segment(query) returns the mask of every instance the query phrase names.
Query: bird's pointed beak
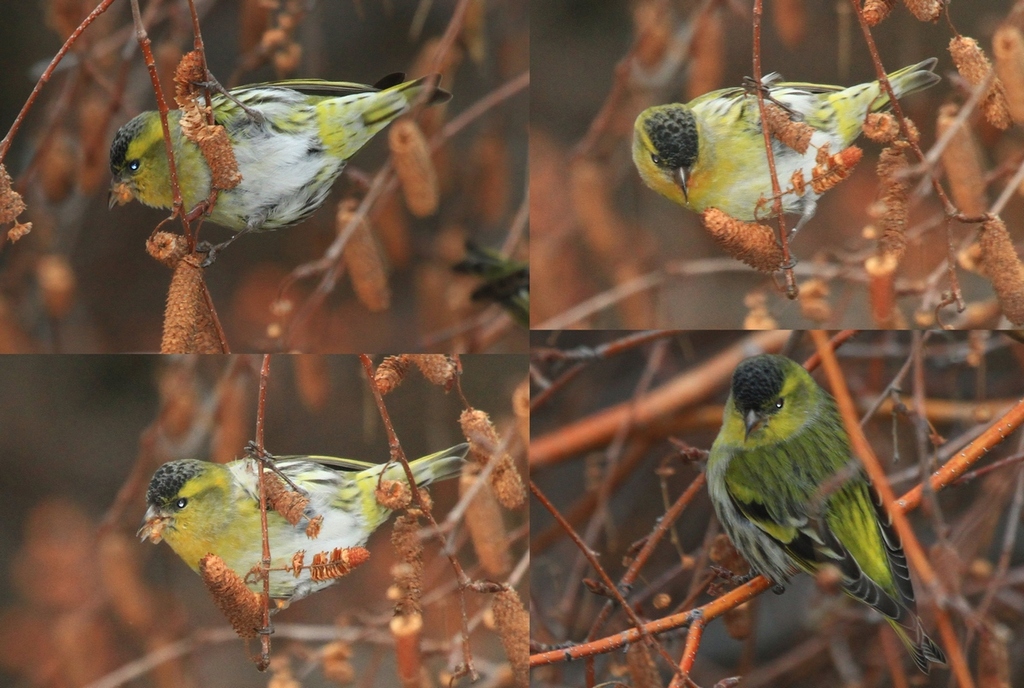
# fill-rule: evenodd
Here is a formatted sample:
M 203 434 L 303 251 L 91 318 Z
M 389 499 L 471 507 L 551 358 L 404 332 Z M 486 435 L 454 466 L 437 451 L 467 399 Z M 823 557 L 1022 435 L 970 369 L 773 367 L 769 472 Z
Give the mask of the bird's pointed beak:
M 144 522 L 137 533 L 141 540 L 149 539 L 152 543 L 159 543 L 162 539 L 162 531 L 167 523 L 170 519 L 160 513 L 156 506 L 150 505 L 144 517 Z
M 690 173 L 689 169 L 685 167 L 681 167 L 674 171 L 674 181 L 681 189 L 684 195 L 684 199 L 688 202 L 688 189 L 687 185 L 688 179 Z
M 755 430 L 760 427 L 763 421 L 763 416 L 755 410 L 748 410 L 744 416 L 745 432 L 745 440 Z
M 134 199 L 134 193 L 127 182 L 115 178 L 112 182 L 108 195 L 108 210 L 112 210 L 115 205 L 123 205 Z

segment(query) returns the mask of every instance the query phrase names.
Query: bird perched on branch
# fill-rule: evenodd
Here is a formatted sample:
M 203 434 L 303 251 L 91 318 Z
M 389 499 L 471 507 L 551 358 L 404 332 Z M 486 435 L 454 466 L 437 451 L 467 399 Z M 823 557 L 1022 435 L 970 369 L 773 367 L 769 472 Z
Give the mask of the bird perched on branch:
M 452 95 L 437 87 L 441 77 L 434 75 L 407 82 L 400 73 L 387 76 L 373 86 L 312 79 L 283 81 L 245 86 L 212 95 L 213 120 L 225 128 L 242 179 L 237 185 L 220 191 L 209 218 L 213 222 L 237 231 L 236 236 L 214 249 L 222 248 L 244 233 L 289 227 L 305 219 L 321 206 L 350 158 L 391 121 L 408 111 L 422 97 L 428 105 L 448 101 Z M 172 208 L 173 193 L 159 112 L 147 110 L 120 127 L 109 150 L 112 178 L 109 207 L 135 199 L 151 207 Z M 187 212 L 197 207 L 211 196 L 211 168 L 197 143 L 182 134 L 182 110 L 167 113 L 182 200 Z
M 746 359 L 735 369 L 719 435 L 712 446 L 707 465 L 707 482 L 716 513 L 730 539 L 754 570 L 780 585 L 800 570 L 813 574 L 829 563 L 839 569 L 841 590 L 882 614 L 911 653 L 917 666 L 927 674 L 930 662 L 945 664 L 944 652 L 925 634 L 916 610 L 913 588 L 900 537 L 879 495 L 853 453 L 834 399 L 797 363 L 785 357 L 767 354 Z
M 197 573 L 201 559 L 212 552 L 242 578 L 262 560 L 262 536 L 257 459 L 249 458 L 221 464 L 195 460 L 181 460 L 165 463 L 153 474 L 146 496 L 148 508 L 138 536 L 156 542 L 165 541 Z M 278 473 L 299 490 L 292 493 L 309 499 L 299 508 L 292 523 L 274 508 L 268 508 L 267 517 L 269 542 L 272 559 L 270 570 L 270 597 L 290 603 L 337 582 L 335 578 L 317 579 L 306 566 L 294 571 L 296 552 L 325 552 L 362 546 L 391 513 L 375 496 L 378 480 L 386 465 L 321 456 L 280 457 L 275 463 Z M 409 462 L 418 487 L 459 475 L 469 446 L 463 444 Z M 406 475 L 400 463 L 390 463 L 383 478 L 406 483 Z M 250 590 L 262 593 L 262 581 L 249 581 Z M 315 535 L 309 524 L 322 517 Z M 263 472 L 276 482 L 279 478 L 268 468 Z
M 778 83 L 778 74 L 769 74 L 757 86 L 716 90 L 684 104 L 676 103 L 649 107 L 636 118 L 632 148 L 633 160 L 645 184 L 665 197 L 698 213 L 714 207 L 739 220 L 750 221 L 773 216 L 773 192 L 755 88 L 764 89 L 767 106 L 779 108 L 791 121 L 808 125 L 809 140 L 797 145 L 800 152 L 773 137 L 772 144 L 778 180 L 783 191 L 782 212 L 800 214 L 794 233 L 813 216 L 820 193 L 810 186 L 819 152 L 827 147 L 834 154 L 848 147 L 859 137 L 866 115 L 889 107 L 889 97 L 877 80 L 847 88 L 809 83 Z M 887 75 L 897 98 L 933 85 L 941 78 L 932 72 L 937 61 L 934 57 Z M 798 171 L 807 183 L 807 188 L 785 192 Z

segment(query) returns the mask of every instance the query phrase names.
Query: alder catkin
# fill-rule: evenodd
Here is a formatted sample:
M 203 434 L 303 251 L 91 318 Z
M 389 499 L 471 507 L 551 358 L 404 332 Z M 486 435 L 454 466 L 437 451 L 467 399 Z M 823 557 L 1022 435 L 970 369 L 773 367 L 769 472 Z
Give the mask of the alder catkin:
M 391 294 L 386 266 L 368 220 L 363 216 L 359 221 L 344 247 L 343 257 L 354 290 L 361 303 L 372 312 L 379 312 L 389 309 Z M 339 203 L 336 219 L 336 229 L 340 234 L 357 214 L 359 202 L 352 198 L 343 200 Z
M 956 36 L 951 40 L 948 48 L 959 73 L 971 86 L 976 87 L 984 81 L 992 70 L 990 62 L 975 39 L 963 36 Z M 997 75 L 993 80 L 991 85 L 981 102 L 980 107 L 989 123 L 999 129 L 1004 130 L 1010 126 L 1011 120 L 1003 84 Z
M 765 101 L 765 121 L 771 133 L 775 138 L 800 154 L 806 153 L 816 129 L 803 122 L 794 121 L 784 109 L 773 102 Z
M 407 354 L 408 360 L 417 367 L 426 379 L 433 384 L 443 387 L 447 392 L 454 384 L 458 371 L 454 360 L 443 354 Z
M 776 0 L 771 4 L 773 8 L 773 23 L 777 33 L 783 44 L 790 50 L 795 50 L 802 43 L 807 31 L 807 12 L 805 0 Z
M 175 100 L 182 112 L 180 122 L 181 131 L 184 136 L 197 144 L 208 165 L 211 175 L 211 188 L 223 190 L 234 188 L 242 179 L 227 131 L 222 125 L 208 123 L 209 107 L 201 104 L 195 84 L 207 80 L 202 61 L 202 57 L 198 51 L 191 51 L 182 57 L 175 74 Z
M 832 311 L 828 298 L 830 291 L 827 281 L 820 278 L 812 278 L 800 283 L 798 297 L 801 313 L 804 317 L 817 323 L 824 323 L 831 319 Z
M 999 217 L 994 217 L 983 224 L 980 235 L 981 253 L 985 271 L 992 284 L 1004 314 L 1012 323 L 1018 326 L 1024 325 L 1024 270 L 1005 225 Z
M 386 395 L 399 386 L 404 379 L 410 365 L 408 355 L 403 354 L 395 356 L 387 356 L 376 369 L 374 375 L 374 380 L 378 389 L 382 395 Z
M 895 6 L 897 0 L 864 0 L 862 12 L 868 26 L 875 26 L 886 18 Z
M 1003 84 L 1009 113 L 1015 123 L 1024 125 L 1024 35 L 1018 27 L 1005 23 L 997 29 L 993 37 L 993 49 L 996 73 Z
M 878 143 L 890 143 L 898 138 L 900 133 L 899 124 L 895 117 L 888 113 L 871 113 L 866 118 L 862 126 L 862 130 L 867 138 Z
M 76 278 L 68 258 L 62 254 L 54 253 L 41 256 L 36 263 L 36 276 L 41 292 L 46 312 L 51 318 L 58 319 L 65 317 L 70 311 L 74 304 L 74 297 L 76 289 Z
M 743 222 L 732 217 L 717 208 L 709 208 L 702 213 L 703 226 L 722 249 L 734 258 L 741 261 L 762 272 L 770 273 L 779 269 L 783 261 L 782 249 L 776 240 L 774 233 L 768 226 L 762 224 Z
M 845 179 L 851 174 L 853 169 L 862 157 L 862 150 L 856 146 L 851 146 L 833 155 L 828 155 L 828 145 L 820 147 L 816 160 L 817 164 L 812 171 L 811 186 L 816 193 L 820 194 L 832 188 Z
M 425 137 L 414 120 L 403 118 L 393 123 L 389 131 L 389 144 L 396 173 L 399 179 L 407 207 L 412 214 L 418 217 L 426 217 L 435 213 L 439 203 L 439 192 L 437 175 Z
M 12 187 L 11 179 L 3 164 L 0 162 L 0 225 L 14 221 L 20 213 L 24 211 L 26 207 L 21 195 L 14 191 Z
M 942 161 L 951 189 L 951 193 L 958 209 L 969 215 L 979 215 L 985 212 L 987 207 L 984 178 L 979 149 L 972 134 L 965 124 L 959 127 L 942 154 Z M 947 103 L 940 108 L 937 123 L 937 134 L 940 138 L 953 125 L 957 115 L 957 105 Z
M 530 684 L 529 677 L 529 615 L 516 591 L 512 587 L 500 591 L 494 595 L 493 609 L 495 625 L 513 671 L 514 685 L 518 688 L 528 688 Z
M 236 572 L 229 568 L 218 555 L 208 554 L 199 561 L 199 572 L 217 606 L 229 621 L 236 632 L 242 639 L 256 639 L 263 625 L 262 618 L 262 599 L 260 595 L 248 589 L 243 580 Z
M 508 539 L 501 511 L 490 484 L 486 482 L 478 487 L 466 510 L 465 519 L 477 557 L 489 578 L 497 580 L 503 579 L 511 569 L 511 559 L 508 547 Z M 460 477 L 459 488 L 460 497 L 464 497 L 478 480 L 479 468 L 474 464 L 466 464 Z
M 635 44 L 634 53 L 636 61 L 647 71 L 655 69 L 665 57 L 672 35 L 672 19 L 670 6 L 665 2 L 636 2 L 633 11 L 633 17 Z
M 212 313 L 204 291 L 202 269 L 197 258 L 191 254 L 180 260 L 175 267 L 168 293 L 168 298 L 165 310 L 161 353 L 223 353 L 219 336 L 214 323 Z
M 896 144 L 884 148 L 880 156 L 877 168 L 881 193 L 880 203 L 882 210 L 878 223 L 882 233 L 879 239 L 879 253 L 893 255 L 897 262 L 902 259 L 907 243 L 905 234 L 909 216 L 908 204 L 910 187 L 902 175 L 909 167 L 909 161 L 906 154 L 907 143 L 902 145 Z
M 941 15 L 943 6 L 942 0 L 904 0 L 904 4 L 913 15 L 920 21 L 936 22 Z
M 657 666 L 643 641 L 631 643 L 628 647 L 626 653 L 627 665 L 633 688 L 664 688 Z
M 896 329 L 904 327 L 902 315 L 896 307 L 895 298 L 895 271 L 898 264 L 896 256 L 890 253 L 884 253 L 880 255 L 871 256 L 865 260 L 865 270 L 869 278 L 869 298 L 873 320 L 876 326 L 881 329 Z

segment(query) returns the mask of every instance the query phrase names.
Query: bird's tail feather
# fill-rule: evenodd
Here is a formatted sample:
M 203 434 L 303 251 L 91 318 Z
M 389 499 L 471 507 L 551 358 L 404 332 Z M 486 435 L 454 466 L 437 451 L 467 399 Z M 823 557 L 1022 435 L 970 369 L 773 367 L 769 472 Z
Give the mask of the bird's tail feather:
M 460 473 L 468 450 L 468 444 L 465 443 L 422 457 L 409 462 L 417 486 L 423 486 L 453 477 Z M 366 484 L 375 483 L 385 464 L 381 464 L 360 472 L 358 479 L 362 482 L 369 478 Z M 405 481 L 405 475 L 403 467 L 397 463 L 390 463 L 384 475 L 385 479 Z
M 382 90 L 374 100 L 374 104 L 362 113 L 363 121 L 366 126 L 382 125 L 387 123 L 410 109 L 424 91 L 430 91 L 425 104 L 431 105 L 445 102 L 451 98 L 451 93 L 439 88 L 441 76 L 437 74 L 432 74 L 418 79 L 397 84 Z
M 417 485 L 424 485 L 454 477 L 460 473 L 464 464 L 469 445 L 464 443 L 412 461 L 410 465 Z
M 933 57 L 913 65 L 905 67 L 887 75 L 889 81 L 897 98 L 901 98 L 906 95 L 929 87 L 939 82 L 942 78 L 933 71 L 937 63 L 937 59 Z M 871 111 L 877 111 L 883 109 L 889 105 L 889 97 L 881 84 L 876 82 L 879 94 L 872 104 Z
M 945 665 L 947 661 L 943 651 L 924 631 L 918 619 L 916 629 L 906 627 L 894 619 L 887 618 L 887 620 L 910 653 L 919 669 L 928 675 L 931 663 Z M 914 640 L 910 635 L 913 630 L 918 639 Z

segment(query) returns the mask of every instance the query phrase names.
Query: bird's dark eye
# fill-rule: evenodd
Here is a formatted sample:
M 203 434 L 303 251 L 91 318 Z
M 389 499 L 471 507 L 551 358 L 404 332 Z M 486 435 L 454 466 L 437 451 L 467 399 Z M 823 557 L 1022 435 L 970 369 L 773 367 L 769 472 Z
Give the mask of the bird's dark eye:
M 184 509 L 189 501 L 185 498 L 179 498 L 175 503 L 175 508 L 179 510 Z
M 128 162 L 127 166 L 130 171 L 134 172 L 138 170 L 140 166 L 140 162 L 137 158 Z
M 651 155 L 651 159 L 654 164 L 659 166 L 662 165 L 662 159 L 657 154 L 653 153 Z
M 776 410 L 780 410 L 783 408 L 784 404 L 784 398 L 780 398 L 776 400 L 775 405 Z

